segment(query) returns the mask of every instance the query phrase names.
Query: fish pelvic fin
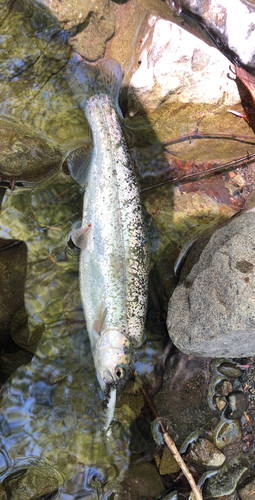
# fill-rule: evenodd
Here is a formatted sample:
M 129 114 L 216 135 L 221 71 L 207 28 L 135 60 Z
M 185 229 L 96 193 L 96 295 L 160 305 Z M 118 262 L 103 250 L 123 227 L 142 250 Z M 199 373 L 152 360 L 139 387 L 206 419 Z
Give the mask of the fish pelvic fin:
M 90 97 L 98 94 L 105 93 L 110 94 L 112 98 L 116 103 L 119 112 L 121 113 L 118 107 L 118 99 L 122 83 L 122 69 L 120 64 L 114 59 L 103 60 L 96 64 L 89 64 L 84 62 L 81 57 L 75 54 L 68 66 L 67 72 L 68 76 L 68 82 L 73 92 L 75 98 L 78 102 L 81 108 L 85 110 L 86 103 Z
M 89 224 L 89 225 L 85 227 L 83 226 L 72 233 L 71 238 L 73 242 L 74 245 L 81 250 L 86 248 L 87 244 L 88 235 L 90 231 L 91 227 L 91 224 Z

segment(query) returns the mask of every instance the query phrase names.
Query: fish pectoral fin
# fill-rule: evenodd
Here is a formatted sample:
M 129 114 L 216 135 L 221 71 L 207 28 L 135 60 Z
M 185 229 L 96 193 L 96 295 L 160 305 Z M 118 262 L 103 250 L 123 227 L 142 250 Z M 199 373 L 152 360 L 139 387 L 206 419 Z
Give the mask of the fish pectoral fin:
M 93 324 L 93 330 L 99 334 L 100 334 L 103 329 L 103 327 L 107 313 L 107 308 L 105 308 L 100 318 L 101 319 L 96 319 Z
M 89 225 L 85 227 L 83 226 L 72 233 L 71 238 L 74 245 L 78 248 L 82 249 L 86 248 L 87 244 L 88 236 L 89 233 L 91 228 L 91 224 L 89 224 Z

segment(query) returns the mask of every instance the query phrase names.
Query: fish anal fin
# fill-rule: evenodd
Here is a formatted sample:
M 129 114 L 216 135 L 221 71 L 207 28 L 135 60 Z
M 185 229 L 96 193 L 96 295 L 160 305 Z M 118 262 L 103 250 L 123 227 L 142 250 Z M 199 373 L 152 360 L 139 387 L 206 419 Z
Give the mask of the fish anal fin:
M 99 334 L 100 334 L 103 329 L 104 324 L 107 313 L 107 308 L 105 308 L 100 318 L 95 320 L 93 324 L 93 330 Z
M 82 249 L 86 248 L 89 234 L 91 229 L 91 224 L 87 225 L 89 226 L 83 226 L 72 233 L 71 238 L 73 242 L 76 247 Z

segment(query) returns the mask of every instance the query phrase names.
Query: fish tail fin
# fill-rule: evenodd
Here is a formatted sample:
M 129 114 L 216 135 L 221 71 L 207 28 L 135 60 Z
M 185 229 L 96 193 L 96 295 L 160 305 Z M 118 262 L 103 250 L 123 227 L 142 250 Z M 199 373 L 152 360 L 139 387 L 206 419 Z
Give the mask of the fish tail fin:
M 72 59 L 68 66 L 68 70 L 67 71 L 69 84 L 81 108 L 84 109 L 89 98 L 90 97 L 97 94 L 104 93 L 110 94 L 118 107 L 118 99 L 122 83 L 122 69 L 120 64 L 114 59 L 103 60 L 95 65 L 86 63 L 76 54 Z
M 97 80 L 99 89 L 103 92 L 107 91 L 117 103 L 122 83 L 122 70 L 121 66 L 117 61 L 113 59 L 108 60 L 104 60 L 98 63 L 97 67 L 98 69 L 98 78 Z

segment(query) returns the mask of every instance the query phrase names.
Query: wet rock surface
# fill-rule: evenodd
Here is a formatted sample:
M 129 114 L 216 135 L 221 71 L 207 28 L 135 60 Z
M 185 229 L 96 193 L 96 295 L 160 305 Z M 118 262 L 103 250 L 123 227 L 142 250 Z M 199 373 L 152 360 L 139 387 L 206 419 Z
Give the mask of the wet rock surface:
M 132 499 L 137 500 L 141 498 L 141 495 L 148 497 L 148 496 L 157 497 L 161 495 L 164 491 L 164 487 L 161 479 L 152 464 L 147 463 L 144 463 L 131 466 L 127 472 L 124 480 L 122 484 L 123 490 L 120 497 L 126 500 Z
M 231 60 L 235 60 L 240 63 L 254 68 L 255 59 L 254 46 L 254 34 L 253 27 L 255 20 L 255 6 L 253 1 L 246 1 L 234 0 L 231 4 L 224 0 L 220 0 L 215 2 L 211 1 L 181 0 L 175 1 L 166 0 L 171 7 L 174 4 L 179 13 L 190 16 L 197 20 L 214 41 L 218 48 L 227 54 Z
M 230 444 L 234 444 L 241 441 L 242 433 L 241 427 L 239 421 L 237 420 L 226 421 L 223 417 L 217 425 L 214 431 L 214 435 L 213 436 L 216 447 L 221 450 Z
M 229 495 L 233 493 L 236 487 L 239 480 L 243 478 L 248 469 L 251 459 L 247 458 L 235 458 L 229 462 L 225 464 L 219 469 L 218 473 L 209 478 L 205 486 L 205 490 L 204 499 L 217 498 L 222 496 Z
M 63 478 L 55 469 L 48 464 L 42 461 L 31 460 L 26 462 L 24 461 L 15 467 L 13 469 L 7 477 L 2 483 L 2 487 L 6 491 L 7 497 L 13 500 L 34 500 L 47 495 L 56 491 L 63 485 Z
M 226 355 L 232 357 L 250 356 L 255 350 L 255 345 L 253 341 L 255 331 L 254 280 L 254 270 L 255 262 L 253 228 L 255 228 L 255 213 L 247 212 L 236 218 L 227 225 L 215 231 L 207 245 L 201 254 L 199 259 L 185 279 L 181 280 L 171 298 L 169 304 L 167 323 L 169 334 L 176 346 L 184 352 L 205 356 L 209 354 L 218 357 Z
M 225 458 L 224 454 L 219 451 L 213 443 L 208 440 L 204 438 L 200 438 L 191 444 L 188 451 L 186 458 L 189 461 L 195 463 L 204 467 L 220 467 L 225 462 Z

